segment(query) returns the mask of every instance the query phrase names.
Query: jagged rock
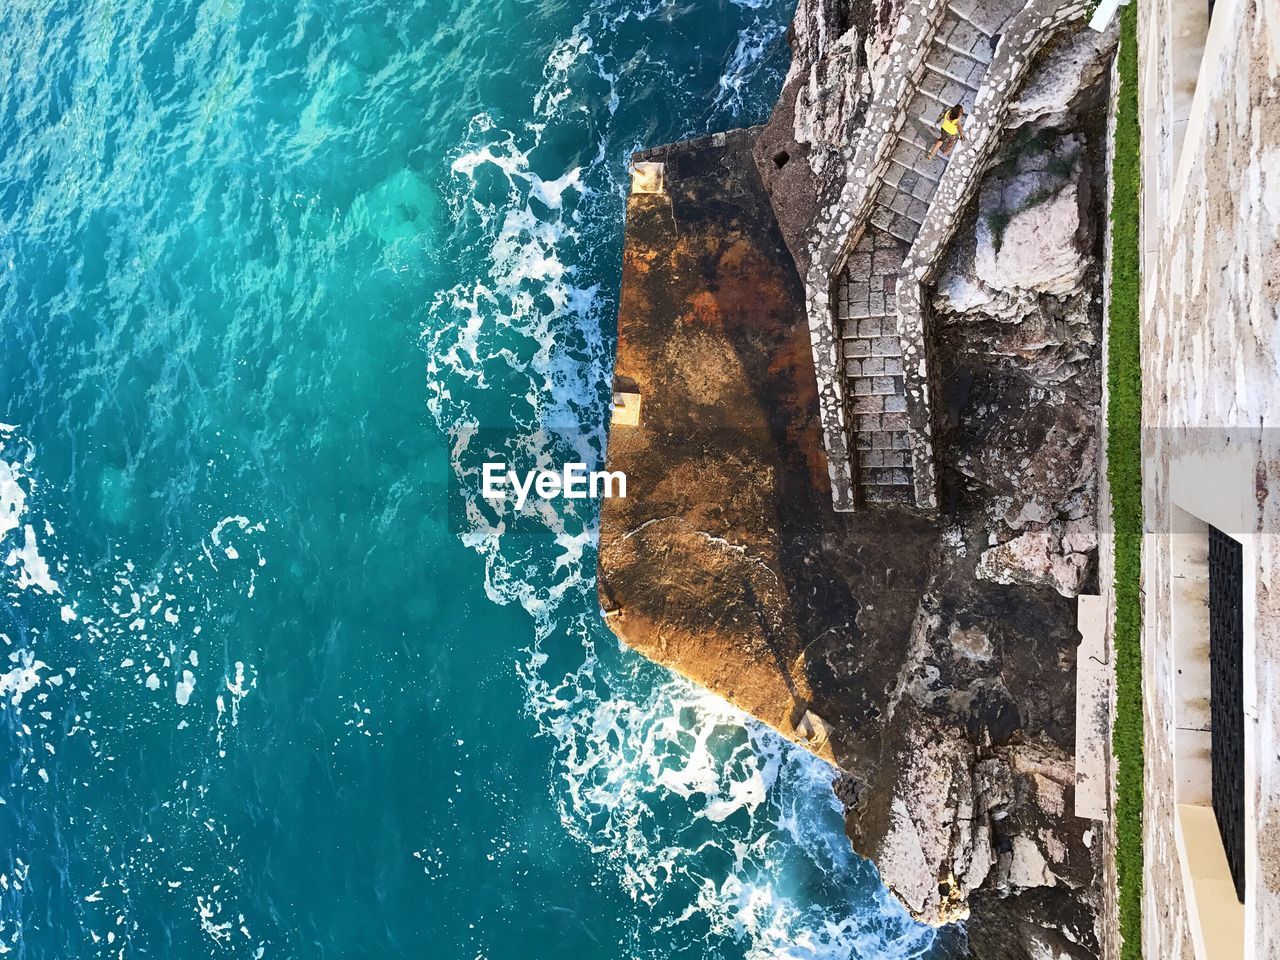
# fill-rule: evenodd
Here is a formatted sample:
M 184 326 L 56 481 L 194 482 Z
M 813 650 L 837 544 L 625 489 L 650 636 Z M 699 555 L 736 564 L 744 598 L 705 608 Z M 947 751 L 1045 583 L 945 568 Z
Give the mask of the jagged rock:
M 1033 299 L 1025 295 L 994 290 L 978 279 L 973 270 L 971 250 L 968 264 L 958 267 L 954 264 L 939 280 L 935 291 L 934 308 L 945 314 L 964 314 L 979 313 L 1000 322 L 1015 323 L 1022 321 L 1033 307 Z
M 887 827 L 874 857 L 884 881 L 917 918 L 936 925 L 967 917 L 963 892 L 980 885 L 991 863 L 974 850 L 972 833 L 959 828 L 962 812 L 967 810 L 971 819 L 974 806 L 972 771 L 974 761 L 972 748 L 962 738 L 926 729 L 904 757 L 899 757 L 900 782 L 892 794 Z
M 1089 263 L 1087 220 L 1081 217 L 1080 166 L 1083 144 L 1079 137 L 1072 135 L 1057 138 L 1052 149 L 1036 150 L 1016 156 L 1011 172 L 988 177 L 980 192 L 974 263 L 975 279 L 996 292 L 1012 295 L 1043 294 L 1064 297 L 1079 292 Z
M 1063 596 L 1073 597 L 1079 594 L 1089 571 L 1091 556 L 1087 553 L 1071 551 L 1064 542 L 1064 526 L 1058 522 L 1041 529 L 1028 531 L 1013 539 L 984 551 L 979 560 L 976 573 L 979 578 L 1005 584 L 1033 584 L 1046 583 L 1053 586 Z
M 1062 123 L 1081 98 L 1094 88 L 1109 69 L 1118 34 L 1118 20 L 1114 19 L 1108 29 L 1102 32 L 1086 29 L 1079 30 L 1063 43 L 1051 50 L 1026 84 L 1020 96 L 1010 107 L 1007 127 L 1015 128 L 1033 121 L 1046 125 L 1056 125 Z
M 1056 878 L 1050 869 L 1048 862 L 1035 842 L 1027 836 L 1017 836 L 1012 840 L 1013 847 L 1009 878 L 1010 884 L 1016 888 L 1026 888 L 1038 886 L 1052 886 L 1056 884 Z
M 997 495 L 993 503 L 998 520 L 1015 530 L 1058 517 L 1074 492 L 1091 486 L 1097 470 L 1096 440 L 1092 432 L 1092 413 L 1065 394 L 1028 387 L 1020 381 L 1000 381 L 989 395 L 990 402 L 979 405 L 964 421 L 957 437 L 960 450 L 955 467 Z
M 1065 523 L 1062 541 L 1064 550 L 1076 553 L 1087 553 L 1095 549 L 1098 544 L 1096 525 L 1091 515 L 1071 520 Z
M 1096 380 L 1097 338 L 1093 316 L 1092 232 L 1087 215 L 1089 188 L 1084 172 L 1085 143 L 1080 136 L 1042 130 L 1025 130 L 1005 148 L 983 185 L 972 226 L 957 237 L 937 279 L 932 300 L 945 336 L 954 336 L 958 347 L 984 358 L 995 358 L 1045 387 L 1074 381 L 1087 388 Z
M 972 660 L 986 661 L 991 659 L 993 652 L 993 648 L 990 638 L 984 631 L 976 627 L 960 628 L 958 624 L 952 623 L 949 633 L 950 643 L 958 654 Z
M 849 173 L 845 151 L 860 129 L 874 85 L 868 64 L 874 65 L 878 50 L 888 48 L 878 36 L 887 26 L 870 23 L 868 6 L 844 0 L 799 0 L 789 37 L 793 58 L 779 98 L 768 124 L 761 131 L 752 153 L 785 241 L 802 277 L 808 271 L 808 237 L 822 197 L 837 194 Z

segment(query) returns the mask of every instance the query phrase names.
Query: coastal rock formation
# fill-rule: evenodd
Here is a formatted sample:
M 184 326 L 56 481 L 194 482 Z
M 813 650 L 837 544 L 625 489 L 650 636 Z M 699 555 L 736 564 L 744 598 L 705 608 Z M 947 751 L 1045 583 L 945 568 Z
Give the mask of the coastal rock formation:
M 881 75 L 877 55 L 901 15 L 893 7 L 801 0 L 792 36 L 794 63 L 769 125 L 657 149 L 635 157 L 665 164 L 666 193 L 629 199 L 616 376 L 645 398 L 640 426 L 613 429 L 608 466 L 628 472 L 632 496 L 603 504 L 599 588 L 610 625 L 631 647 L 703 684 L 840 767 L 836 788 L 854 849 L 876 862 L 882 878 L 916 917 L 939 926 L 962 921 L 963 936 L 944 939 L 946 955 L 1002 960 L 1093 958 L 1096 857 L 1092 823 L 1074 817 L 1075 596 L 1095 586 L 1100 297 L 1096 244 L 1102 133 L 1091 119 L 1103 89 L 1092 59 L 1108 56 L 1105 39 L 1078 50 L 1078 77 L 1029 98 L 949 246 L 929 301 L 940 396 L 935 445 L 942 507 L 934 514 L 901 507 L 832 512 L 801 281 L 815 210 L 846 182 L 849 140 Z M 1045 82 L 1046 65 L 1080 45 L 1068 44 L 1048 53 L 1027 89 Z
M 844 0 L 799 0 L 789 35 L 792 62 L 770 122 L 759 134 L 752 148 L 764 187 L 773 199 L 779 227 L 802 277 L 808 268 L 808 234 L 816 215 L 821 196 L 838 194 L 847 176 L 848 151 L 865 116 L 874 81 L 873 66 L 887 49 L 891 19 L 885 4 L 885 17 L 872 20 L 868 4 Z
M 974 268 L 977 280 L 995 292 L 1047 294 L 1062 297 L 1078 292 L 1088 265 L 1088 237 L 1082 228 L 1088 222 L 1081 217 L 1080 156 L 1083 148 L 1077 137 L 1057 137 L 1053 155 L 1046 151 L 1015 158 L 1011 175 L 990 177 L 980 193 Z
M 988 176 L 980 192 L 973 247 L 960 245 L 937 283 L 936 307 L 948 314 L 980 313 L 1006 320 L 1022 320 L 1033 311 L 1044 294 L 1061 299 L 1080 294 L 1091 261 L 1092 228 L 1085 212 L 1090 193 L 1082 178 L 1083 138 L 1075 134 L 1059 134 L 1052 129 L 1018 136 Z
M 1073 112 L 1079 112 L 1083 103 L 1094 98 L 1098 86 L 1109 69 L 1118 34 L 1118 21 L 1113 21 L 1106 31 L 1081 30 L 1048 53 L 1036 74 L 1027 81 L 1011 109 L 1007 122 L 1010 128 L 1033 122 L 1046 126 L 1067 123 Z

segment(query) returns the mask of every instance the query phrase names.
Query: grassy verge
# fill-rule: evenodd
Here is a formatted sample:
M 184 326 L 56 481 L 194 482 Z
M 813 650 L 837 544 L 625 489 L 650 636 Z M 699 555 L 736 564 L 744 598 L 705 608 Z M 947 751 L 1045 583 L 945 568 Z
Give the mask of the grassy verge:
M 1113 627 L 1116 680 L 1116 716 L 1112 743 L 1117 762 L 1116 825 L 1120 931 L 1124 939 L 1122 960 L 1141 960 L 1143 740 L 1140 585 L 1141 543 L 1141 377 L 1139 331 L 1139 247 L 1140 181 L 1136 2 L 1120 9 L 1119 86 L 1113 169 L 1114 193 L 1111 214 L 1112 252 L 1108 347 L 1108 470 L 1115 537 L 1115 621 Z

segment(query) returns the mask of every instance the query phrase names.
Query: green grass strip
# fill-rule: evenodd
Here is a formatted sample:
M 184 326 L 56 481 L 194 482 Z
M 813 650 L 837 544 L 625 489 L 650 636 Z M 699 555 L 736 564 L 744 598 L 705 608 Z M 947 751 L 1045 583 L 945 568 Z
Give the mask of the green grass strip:
M 1140 594 L 1141 558 L 1141 412 L 1139 215 L 1141 186 L 1136 1 L 1120 8 L 1118 108 L 1114 147 L 1111 228 L 1112 256 L 1108 346 L 1108 478 L 1111 492 L 1115 553 L 1115 620 L 1113 626 L 1116 684 L 1116 714 L 1112 745 L 1117 760 L 1116 821 L 1120 932 L 1124 940 L 1122 960 L 1141 959 L 1143 756 L 1143 727 Z

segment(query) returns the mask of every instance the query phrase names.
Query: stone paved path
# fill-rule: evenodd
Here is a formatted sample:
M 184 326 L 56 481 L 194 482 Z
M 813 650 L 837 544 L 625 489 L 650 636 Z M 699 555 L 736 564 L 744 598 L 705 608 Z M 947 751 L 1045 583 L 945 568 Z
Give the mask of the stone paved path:
M 845 369 L 846 414 L 857 466 L 856 484 L 866 502 L 914 502 L 913 478 L 895 294 L 898 275 L 946 166 L 945 158 L 926 159 L 943 111 L 959 102 L 972 113 L 975 97 L 992 57 L 1000 28 L 1023 4 L 1017 0 L 950 0 L 925 58 L 924 72 L 892 151 L 866 231 L 850 257 L 837 284 L 837 310 Z

